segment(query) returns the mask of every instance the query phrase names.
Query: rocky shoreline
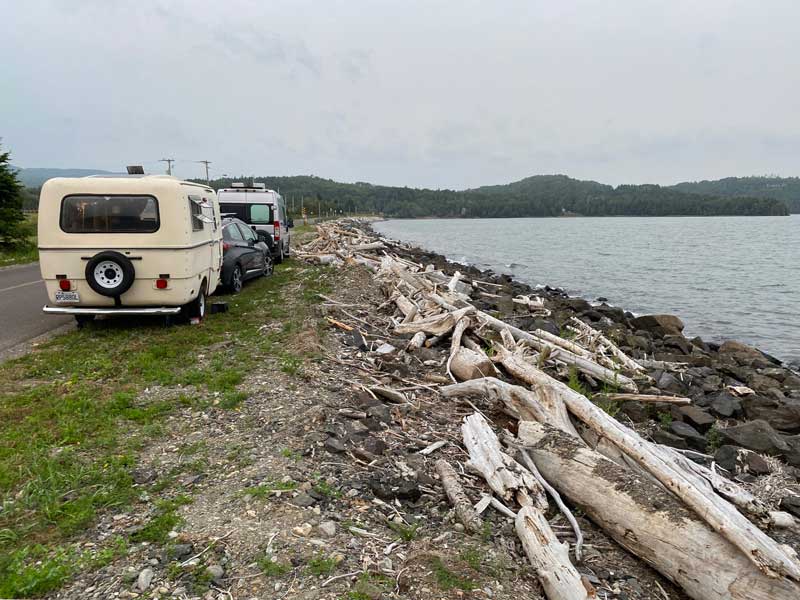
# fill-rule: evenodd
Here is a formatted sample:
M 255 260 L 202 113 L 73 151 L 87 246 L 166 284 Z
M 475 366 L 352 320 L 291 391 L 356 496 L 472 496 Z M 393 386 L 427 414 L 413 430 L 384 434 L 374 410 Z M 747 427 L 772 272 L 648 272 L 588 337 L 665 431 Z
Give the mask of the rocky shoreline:
M 559 336 L 574 316 L 585 321 L 608 336 L 628 355 L 645 363 L 655 384 L 639 391 L 648 394 L 667 393 L 691 398 L 692 405 L 662 407 L 627 401 L 614 408 L 634 424 L 649 427 L 653 441 L 683 450 L 693 450 L 707 455 L 743 482 L 753 483 L 756 476 L 771 473 L 769 466 L 757 453 L 775 457 L 786 463 L 783 473 L 800 480 L 800 374 L 774 357 L 746 344 L 731 340 L 718 344 L 695 337 L 690 339 L 683 336 L 684 324 L 678 316 L 664 314 L 635 316 L 619 307 L 609 305 L 602 297 L 594 304 L 582 298 L 572 297 L 559 288 L 531 286 L 504 275 L 449 261 L 442 255 L 395 241 L 394 250 L 421 264 L 431 264 L 446 273 L 462 272 L 466 278 L 484 280 L 501 286 L 497 299 L 475 299 L 483 310 L 498 312 L 520 329 L 532 331 L 537 328 Z M 521 295 L 542 297 L 552 313 L 549 317 L 529 316 L 526 307 L 514 303 L 513 298 Z M 800 517 L 800 497 L 787 493 L 780 503 L 781 508 Z M 682 364 L 677 372 L 660 368 L 658 362 Z M 600 391 L 600 385 L 588 391 Z

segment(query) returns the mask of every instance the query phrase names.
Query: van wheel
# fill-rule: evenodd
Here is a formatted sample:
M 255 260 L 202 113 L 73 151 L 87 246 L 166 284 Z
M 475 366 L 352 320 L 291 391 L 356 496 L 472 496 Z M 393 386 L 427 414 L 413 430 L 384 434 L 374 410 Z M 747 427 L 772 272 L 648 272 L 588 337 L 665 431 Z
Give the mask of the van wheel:
M 76 324 L 78 329 L 82 329 L 86 325 L 94 320 L 95 315 L 91 314 L 76 314 L 75 317 Z
M 234 268 L 231 278 L 231 282 L 230 287 L 233 293 L 238 293 L 242 290 L 243 284 L 243 275 L 242 271 L 241 266 L 237 264 Z
M 187 319 L 190 321 L 195 318 L 201 321 L 204 319 L 206 310 L 206 293 L 205 284 L 203 284 L 196 298 L 190 302 L 183 306 L 181 313 Z
M 274 262 L 277 264 L 281 264 L 283 262 L 284 258 L 284 253 L 283 244 L 279 242 L 279 250 Z

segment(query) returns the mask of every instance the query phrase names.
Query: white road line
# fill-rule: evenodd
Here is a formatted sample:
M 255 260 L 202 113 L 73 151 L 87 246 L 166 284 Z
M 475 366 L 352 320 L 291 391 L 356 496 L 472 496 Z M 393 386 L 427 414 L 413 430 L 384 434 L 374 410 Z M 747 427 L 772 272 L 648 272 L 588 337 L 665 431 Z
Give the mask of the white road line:
M 41 283 L 43 283 L 43 280 L 36 280 L 38 281 L 29 282 L 12 286 L 6 288 L 0 289 L 0 293 L 24 287 Z

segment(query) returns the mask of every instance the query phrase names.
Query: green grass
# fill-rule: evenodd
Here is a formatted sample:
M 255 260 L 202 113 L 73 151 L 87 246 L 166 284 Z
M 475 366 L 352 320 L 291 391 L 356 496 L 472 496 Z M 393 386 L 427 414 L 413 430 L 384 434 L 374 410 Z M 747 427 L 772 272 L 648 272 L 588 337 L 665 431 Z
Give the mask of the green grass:
M 390 528 L 397 534 L 400 539 L 407 542 L 413 541 L 416 537 L 419 526 L 417 522 L 410 525 L 407 525 L 403 523 L 397 523 L 391 520 L 388 524 Z
M 288 573 L 292 568 L 290 564 L 286 563 L 282 563 L 275 561 L 270 557 L 265 557 L 256 561 L 259 567 L 266 577 L 280 577 Z
M 327 576 L 331 574 L 336 567 L 337 564 L 335 558 L 325 557 L 321 555 L 317 555 L 309 560 L 306 566 L 306 570 L 310 575 L 321 576 Z
M 168 538 L 168 533 L 183 522 L 177 513 L 177 510 L 180 506 L 191 503 L 191 498 L 185 495 L 180 495 L 172 499 L 160 501 L 156 504 L 156 510 L 154 515 L 143 528 L 131 535 L 131 540 L 135 542 L 141 542 L 145 541 L 153 543 L 164 543 Z
M 588 397 L 588 391 L 583 384 L 580 379 L 579 373 L 576 367 L 571 367 L 569 371 L 569 376 L 567 384 L 569 388 L 587 397 Z
M 297 488 L 297 483 L 293 481 L 284 482 L 282 481 L 267 481 L 260 485 L 246 488 L 242 490 L 242 494 L 257 498 L 264 498 L 268 497 L 273 493 L 277 491 L 291 491 Z
M 436 556 L 430 559 L 429 564 L 432 569 L 438 585 L 442 589 L 446 591 L 453 589 L 459 589 L 465 591 L 471 591 L 478 587 L 477 583 L 468 578 L 460 576 L 447 569 L 442 560 Z
M 296 363 L 315 358 L 316 346 L 300 341 L 309 329 L 314 336 L 320 335 L 318 321 L 308 296 L 329 293 L 333 272 L 323 267 L 305 267 L 291 261 L 277 269 L 274 277 L 252 281 L 239 295 L 226 297 L 230 312 L 209 316 L 201 325 L 164 327 L 159 321 L 119 319 L 102 321 L 53 339 L 31 354 L 0 365 L 0 494 L 5 500 L 0 519 L 0 597 L 19 597 L 43 594 L 57 587 L 75 571 L 75 561 L 62 560 L 69 552 L 73 538 L 92 523 L 99 512 L 120 509 L 136 502 L 140 491 L 134 487 L 131 474 L 139 451 L 155 437 L 164 434 L 164 417 L 188 406 L 200 411 L 209 407 L 214 393 L 218 391 L 220 408 L 238 408 L 245 397 L 238 388 L 248 370 L 291 358 Z M 194 384 L 197 393 L 144 394 L 145 387 Z M 179 472 L 172 472 L 151 487 L 151 492 L 172 487 Z M 168 510 L 153 535 L 171 521 Z M 259 332 L 259 326 L 275 322 L 282 326 Z M 202 460 L 181 468 L 202 468 Z

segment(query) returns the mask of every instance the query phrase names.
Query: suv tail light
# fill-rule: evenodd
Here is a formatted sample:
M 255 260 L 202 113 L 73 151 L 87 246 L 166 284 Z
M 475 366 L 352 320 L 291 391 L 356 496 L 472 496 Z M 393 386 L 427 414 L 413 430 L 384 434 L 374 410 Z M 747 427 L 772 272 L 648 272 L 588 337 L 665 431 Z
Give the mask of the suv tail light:
M 227 251 L 231 246 L 232 245 L 227 242 L 223 242 L 222 246 L 223 252 Z
M 59 286 L 60 290 L 65 291 L 69 291 L 71 288 L 71 281 L 68 279 L 60 279 L 59 282 Z
M 280 239 L 280 222 L 276 220 L 275 222 L 274 220 L 274 237 L 275 241 L 279 241 Z

